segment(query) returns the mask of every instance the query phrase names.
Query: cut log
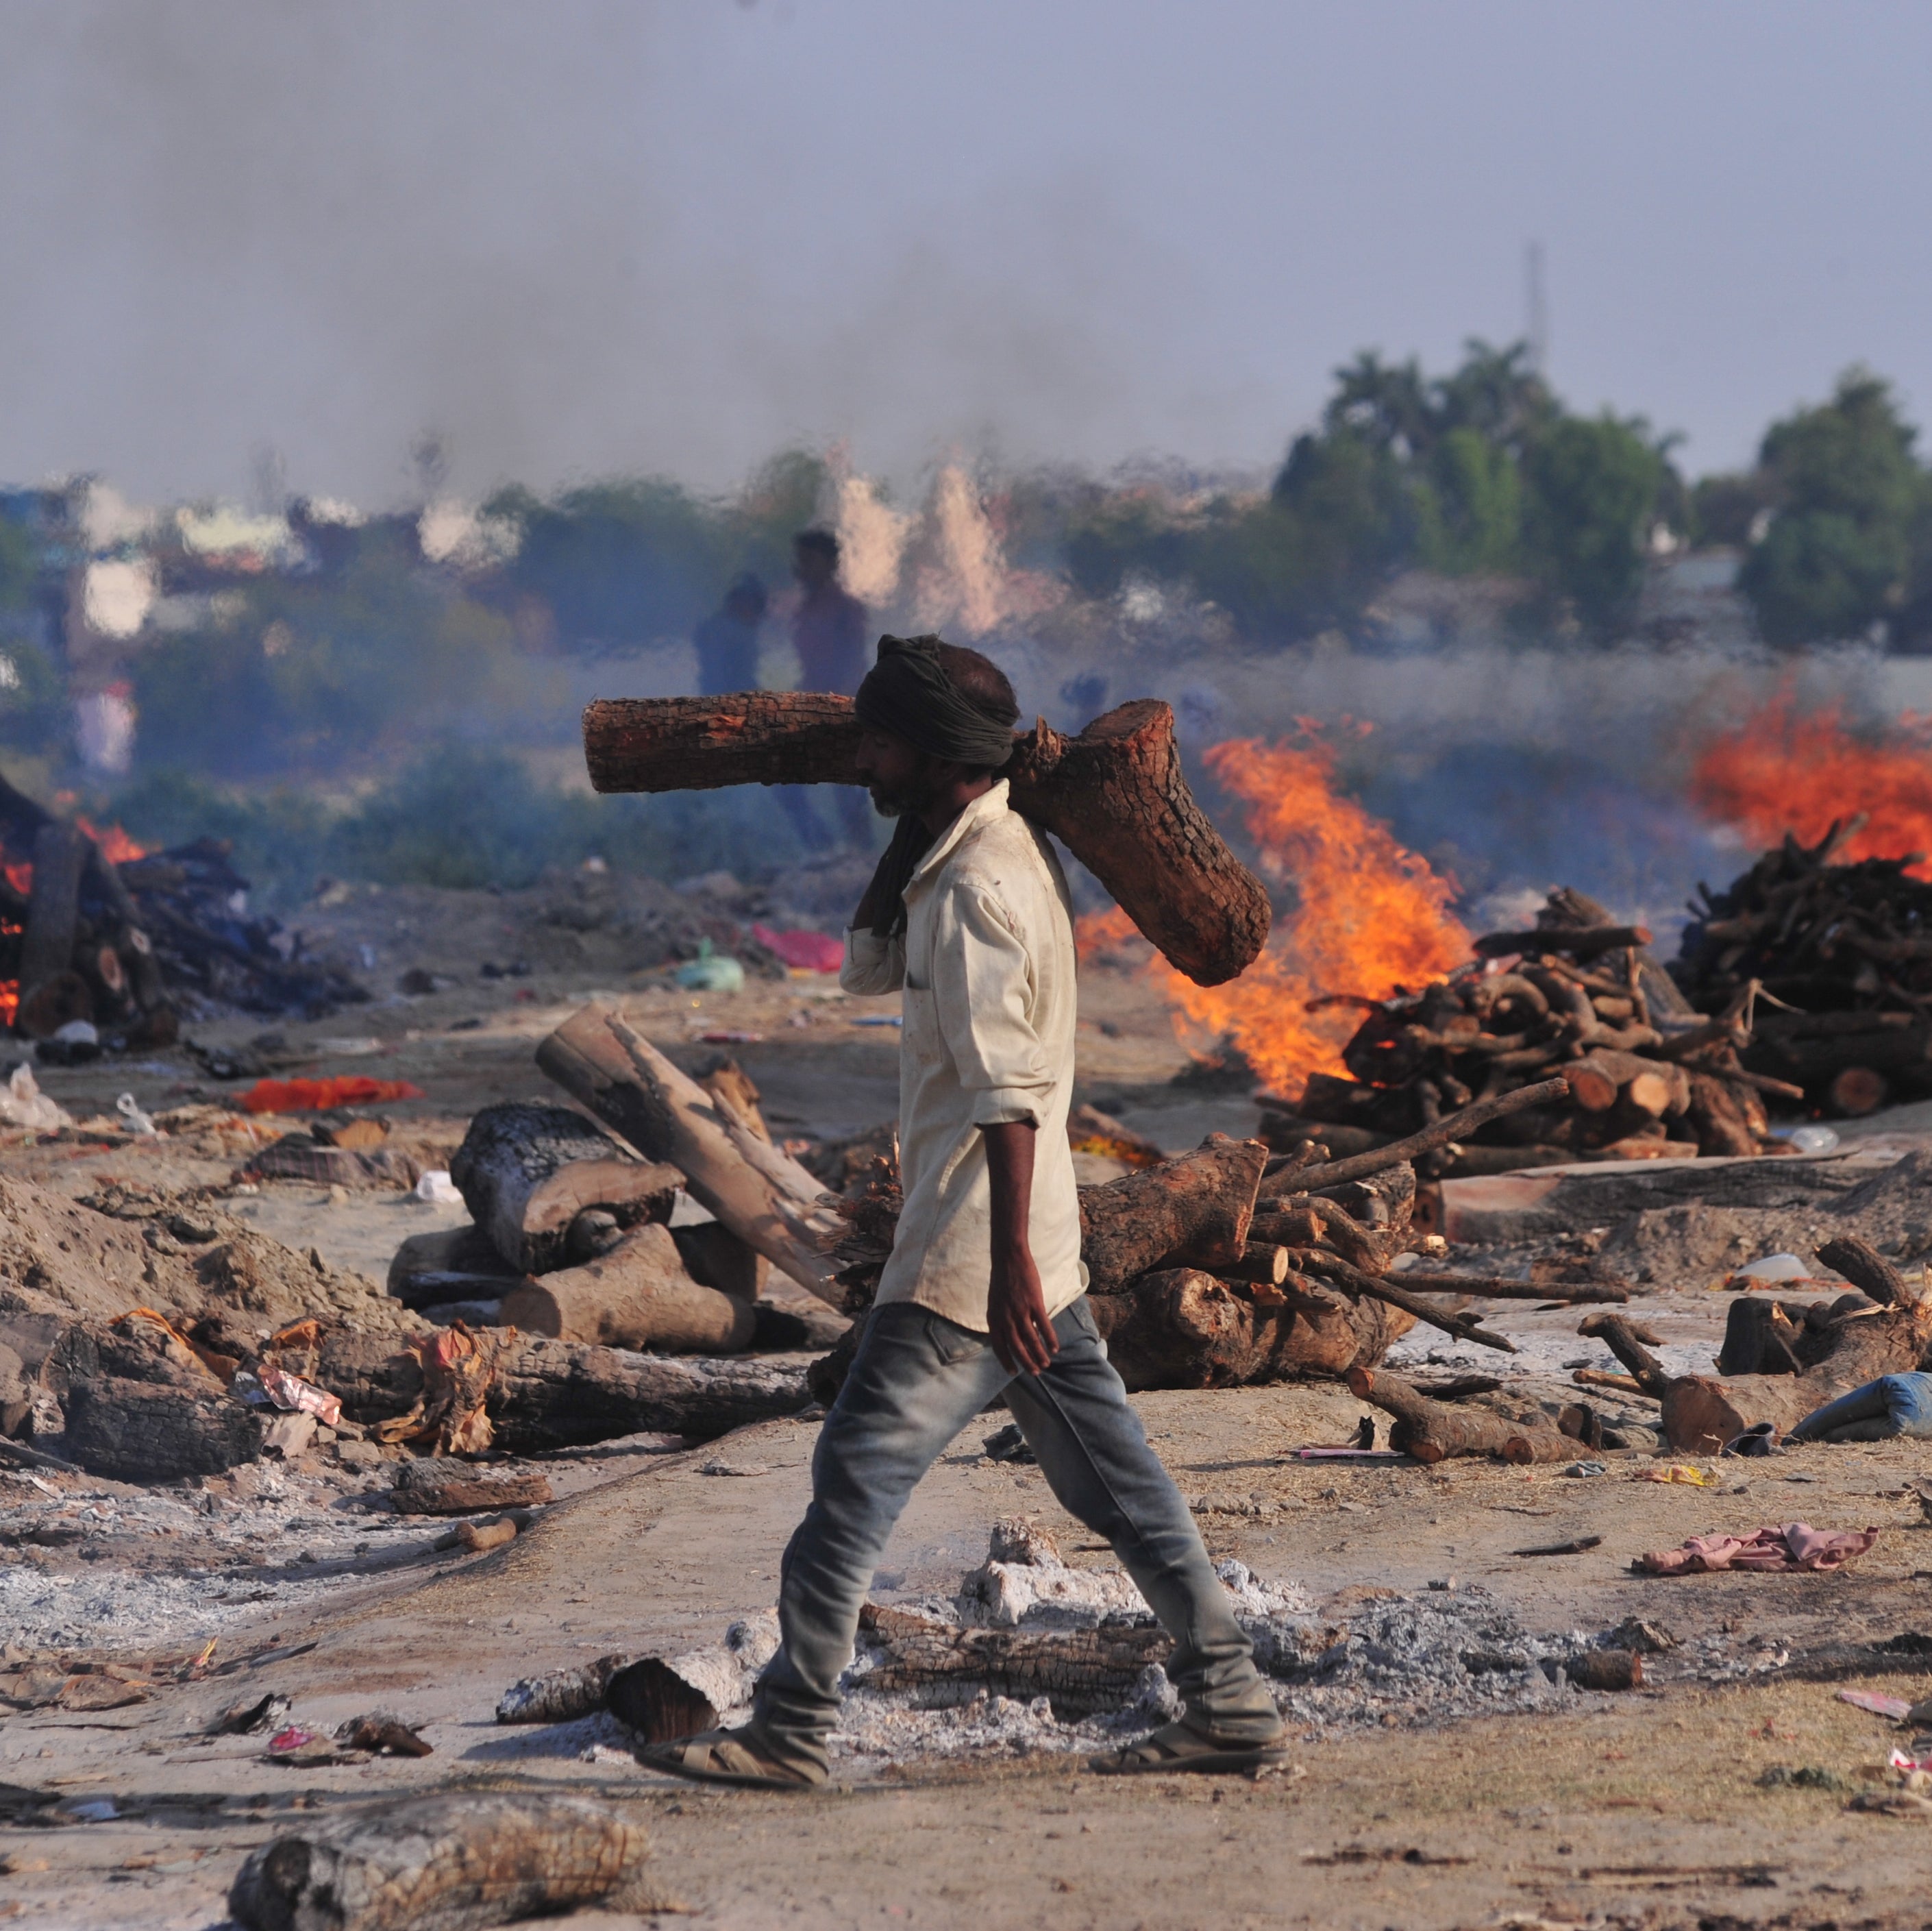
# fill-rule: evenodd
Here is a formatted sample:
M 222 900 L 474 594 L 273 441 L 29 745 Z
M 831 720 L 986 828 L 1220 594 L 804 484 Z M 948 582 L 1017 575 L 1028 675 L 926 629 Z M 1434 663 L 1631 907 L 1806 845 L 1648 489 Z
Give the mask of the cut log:
M 1277 1287 L 1286 1279 L 1290 1271 L 1291 1254 L 1288 1247 L 1272 1242 L 1250 1241 L 1244 1247 L 1240 1260 L 1220 1269 L 1221 1278 Z
M 1689 1122 L 1695 1132 L 1700 1152 L 1707 1157 L 1751 1157 L 1759 1152 L 1758 1137 L 1751 1128 L 1747 1112 L 1733 1089 L 1712 1074 L 1692 1069 L 1690 1073 L 1691 1095 L 1688 1111 Z
M 668 1358 L 566 1341 L 518 1338 L 506 1350 L 485 1398 L 496 1445 L 514 1453 L 582 1445 L 639 1432 L 668 1432 L 707 1441 L 735 1428 L 796 1413 L 812 1401 L 803 1368 L 743 1359 Z M 350 1419 L 375 1426 L 406 1413 L 422 1393 L 422 1363 L 390 1338 L 340 1329 L 325 1335 L 310 1379 L 340 1398 Z
M 1608 951 L 1647 947 L 1653 937 L 1649 929 L 1640 926 L 1604 926 L 1542 928 L 1526 932 L 1498 932 L 1479 936 L 1472 947 L 1478 958 L 1486 958 L 1561 952 L 1580 961 L 1593 959 Z
M 1345 1181 L 1364 1179 L 1458 1140 L 1486 1123 L 1526 1107 L 1546 1104 L 1565 1098 L 1569 1090 L 1566 1080 L 1557 1077 L 1475 1102 L 1419 1132 L 1382 1149 L 1304 1171 L 1295 1177 L 1297 1189 L 1332 1188 Z
M 647 1224 L 634 1228 L 606 1254 L 583 1266 L 526 1279 L 502 1296 L 500 1317 L 503 1324 L 551 1338 L 665 1354 L 716 1355 L 742 1353 L 752 1341 L 757 1320 L 751 1303 L 698 1284 L 686 1272 L 670 1232 L 662 1225 Z
M 280 1834 L 245 1860 L 229 1893 L 229 1910 L 247 1931 L 473 1931 L 592 1905 L 619 1889 L 649 1852 L 645 1832 L 612 1809 L 578 1797 L 471 1791 L 418 1797 L 389 1797 L 373 1809 L 314 1821 Z
M 862 1680 L 868 1689 L 907 1695 L 921 1707 L 942 1707 L 966 1704 L 985 1692 L 1024 1702 L 1045 1695 L 1059 1720 L 1069 1722 L 1133 1702 L 1146 1668 L 1163 1662 L 1172 1647 L 1170 1637 L 1156 1625 L 1054 1631 L 952 1627 L 905 1611 L 867 1604 L 861 1614 L 861 1644 L 878 1659 Z
M 58 978 L 70 977 L 77 935 L 80 883 L 92 842 L 76 825 L 56 818 L 42 825 L 33 841 L 33 881 L 19 973 L 20 1008 L 16 1024 L 32 1038 L 45 1038 L 71 1017 L 92 1017 L 91 998 L 86 1014 L 70 1011 L 71 996 L 51 1002 L 42 990 Z
M 1395 1286 L 1392 1282 L 1367 1275 L 1334 1256 L 1316 1251 L 1302 1253 L 1299 1260 L 1304 1269 L 1342 1288 L 1352 1296 L 1373 1297 L 1459 1338 L 1512 1353 L 1519 1352 L 1514 1342 L 1483 1329 L 1479 1315 L 1439 1308 L 1423 1296 Z
M 1120 1293 L 1093 1299 L 1090 1304 L 1113 1364 L 1130 1391 L 1252 1385 L 1291 1379 L 1340 1377 L 1352 1367 L 1378 1362 L 1390 1345 L 1413 1324 L 1409 1317 L 1376 1301 L 1354 1303 L 1301 1289 L 1292 1296 L 1261 1288 L 1251 1298 L 1197 1269 L 1178 1269 L 1143 1275 Z
M 1502 1278 L 1436 1273 L 1412 1268 L 1389 1277 L 1394 1284 L 1414 1293 L 1438 1294 L 1456 1293 L 1478 1298 L 1577 1303 L 1624 1303 L 1630 1299 L 1630 1290 L 1625 1286 L 1609 1283 L 1560 1281 L 1542 1284 Z
M 532 1509 L 549 1504 L 555 1498 L 546 1476 L 541 1472 L 481 1479 L 470 1465 L 453 1459 L 434 1458 L 404 1461 L 390 1494 L 392 1506 L 398 1513 L 432 1515 L 461 1515 L 511 1509 Z
M 65 1452 L 91 1473 L 123 1481 L 147 1482 L 218 1473 L 260 1457 L 264 1425 L 256 1411 L 227 1394 L 110 1377 L 75 1383 L 67 1396 Z
M 1199 984 L 1214 986 L 1238 976 L 1258 955 L 1269 931 L 1270 908 L 1262 884 L 1238 861 L 1192 798 L 1183 776 L 1171 707 L 1156 700 L 1123 704 L 1068 738 L 1040 722 L 1019 738 L 1004 770 L 1014 809 L 1063 840 L 1170 962 Z M 584 715 L 586 763 L 598 791 L 669 791 L 744 783 L 858 782 L 854 759 L 859 732 L 849 699 L 820 694 L 756 692 L 715 698 L 593 701 Z
M 1852 1235 L 1838 1237 L 1816 1249 L 1816 1258 L 1882 1305 L 1912 1306 L 1925 1298 L 1928 1290 L 1921 1283 L 1912 1282 L 1861 1236 Z
M 724 1714 L 750 1701 L 758 1675 L 776 1653 L 779 1639 L 776 1615 L 770 1613 L 732 1624 L 724 1641 L 662 1657 L 646 1656 L 632 1662 L 612 1674 L 603 1699 L 604 1707 L 646 1744 L 655 1744 L 687 1737 L 713 1727 Z
M 1402 1378 L 1378 1371 L 1356 1369 L 1346 1377 L 1352 1394 L 1394 1416 L 1390 1445 L 1428 1464 L 1458 1456 L 1481 1456 L 1522 1465 L 1574 1460 L 1577 1444 L 1545 1417 L 1519 1421 L 1486 1408 L 1448 1404 L 1428 1399 Z
M 152 1047 L 172 1044 L 178 1035 L 178 1018 L 168 993 L 160 963 L 132 895 L 121 878 L 118 868 L 90 839 L 86 879 L 108 908 L 114 951 L 126 976 L 128 996 L 143 1017 L 139 1035 L 142 1044 Z
M 1866 1312 L 1837 1313 L 1841 1297 L 1822 1330 L 1814 1327 L 1807 1309 L 1805 1336 L 1792 1338 L 1792 1350 L 1801 1361 L 1814 1356 L 1802 1373 L 1671 1376 L 1640 1343 L 1653 1339 L 1620 1315 L 1600 1314 L 1587 1317 L 1580 1331 L 1606 1340 L 1645 1392 L 1661 1403 L 1661 1426 L 1670 1447 L 1682 1452 L 1715 1452 L 1752 1426 L 1768 1421 L 1784 1434 L 1816 1408 L 1885 1374 L 1919 1371 L 1932 1347 L 1932 1299 Z
M 748 1245 L 765 1255 L 788 1277 L 842 1312 L 846 1297 L 827 1250 L 843 1230 L 844 1222 L 820 1203 L 825 1191 L 820 1182 L 794 1161 L 724 1113 L 708 1095 L 609 1008 L 594 1005 L 582 1010 L 542 1042 L 536 1058 L 544 1073 L 620 1134 L 645 1158 L 674 1165 L 685 1175 L 689 1193 Z
M 758 1302 L 764 1293 L 772 1263 L 718 1221 L 672 1228 L 671 1233 L 686 1271 L 700 1284 L 746 1302 Z
M 1239 1262 L 1246 1243 L 1268 1150 L 1261 1143 L 1214 1133 L 1192 1153 L 1080 1191 L 1083 1258 L 1088 1269 L 1090 1291 L 1099 1296 L 1118 1291 L 1137 1276 L 1156 1269 L 1191 1266 L 1208 1269 Z
M 514 1101 L 486 1107 L 476 1115 L 448 1170 L 477 1226 L 484 1230 L 506 1261 L 520 1272 L 542 1274 L 572 1264 L 569 1248 L 572 1226 L 580 1214 L 593 1211 L 607 1214 L 620 1228 L 668 1219 L 683 1176 L 674 1167 L 638 1161 L 583 1116 L 560 1107 Z
M 450 1230 L 411 1236 L 400 1244 L 390 1265 L 386 1288 L 389 1296 L 417 1311 L 454 1302 L 496 1300 L 524 1279 L 524 1273 L 505 1260 L 483 1230 L 472 1224 Z

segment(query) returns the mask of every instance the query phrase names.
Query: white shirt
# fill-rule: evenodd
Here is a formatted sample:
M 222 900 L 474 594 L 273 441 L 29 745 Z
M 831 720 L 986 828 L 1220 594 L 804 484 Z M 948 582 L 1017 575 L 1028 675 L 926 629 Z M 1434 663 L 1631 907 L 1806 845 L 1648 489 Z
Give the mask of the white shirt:
M 912 1301 L 977 1332 L 987 1331 L 991 1264 L 991 1188 L 982 1126 L 1029 1120 L 1036 1127 L 1029 1240 L 1049 1315 L 1058 1314 L 1085 1291 L 1078 1196 L 1066 1125 L 1073 1083 L 1077 994 L 1070 910 L 1064 874 L 1046 835 L 1009 809 L 1004 779 L 962 811 L 920 862 L 904 892 L 908 922 L 902 937 L 881 940 L 868 929 L 848 930 L 842 986 L 866 995 L 903 990 L 899 1140 L 904 1204 L 876 1300 Z

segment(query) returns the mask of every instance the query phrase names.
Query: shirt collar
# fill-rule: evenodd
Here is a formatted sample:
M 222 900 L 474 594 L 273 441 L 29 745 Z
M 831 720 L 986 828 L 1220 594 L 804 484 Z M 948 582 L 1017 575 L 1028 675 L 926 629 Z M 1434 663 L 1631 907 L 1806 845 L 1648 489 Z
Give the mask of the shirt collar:
M 1008 812 L 1009 782 L 1004 779 L 996 780 L 988 791 L 970 802 L 947 827 L 922 858 L 908 883 L 908 890 L 928 878 L 973 832 Z

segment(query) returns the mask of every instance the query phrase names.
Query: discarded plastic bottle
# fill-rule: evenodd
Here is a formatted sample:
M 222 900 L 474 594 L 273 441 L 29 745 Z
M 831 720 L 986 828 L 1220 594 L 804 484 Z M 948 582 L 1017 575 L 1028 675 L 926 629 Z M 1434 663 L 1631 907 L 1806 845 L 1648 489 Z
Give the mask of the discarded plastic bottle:
M 1838 1149 L 1840 1138 L 1834 1129 L 1821 1125 L 1809 1124 L 1792 1128 L 1773 1129 L 1772 1137 L 1785 1140 L 1797 1153 L 1815 1157 L 1827 1154 Z

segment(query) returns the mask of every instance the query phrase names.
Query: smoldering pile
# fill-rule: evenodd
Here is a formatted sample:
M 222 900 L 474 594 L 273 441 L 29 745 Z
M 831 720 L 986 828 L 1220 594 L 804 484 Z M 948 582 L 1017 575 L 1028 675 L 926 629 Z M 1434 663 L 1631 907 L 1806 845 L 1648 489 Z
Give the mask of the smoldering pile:
M 1647 950 L 1647 930 L 1614 925 L 1603 908 L 1570 891 L 1552 893 L 1532 931 L 1490 934 L 1476 941 L 1477 959 L 1420 992 L 1359 1001 L 1365 1017 L 1341 1056 L 1352 1078 L 1312 1074 L 1294 1101 L 1263 1099 L 1262 1135 L 1276 1151 L 1291 1152 L 1318 1141 L 1337 1154 L 1356 1154 L 1433 1126 L 1450 1110 L 1499 1098 L 1560 1074 L 1569 1089 L 1560 1099 L 1504 1113 L 1443 1146 L 1422 1164 L 1429 1177 L 1460 1176 L 1586 1160 L 1753 1155 L 1770 1149 L 1765 1095 L 1801 1100 L 1798 1086 L 1748 1069 L 1738 1055 L 1752 1038 L 1743 1004 L 1715 1020 L 1701 1020 Z
M 1178 1714 L 1178 1699 L 1162 1666 L 1172 1645 L 1130 1578 L 1119 1569 L 1070 1567 L 1037 1523 L 1012 1518 L 994 1525 L 986 1560 L 950 1595 L 866 1608 L 832 1749 L 851 1768 L 997 1751 L 1054 1752 L 1107 1748 L 1130 1740 Z M 1322 1613 L 1295 1587 L 1268 1583 L 1232 1560 L 1216 1571 L 1280 1709 L 1303 1738 L 1371 1727 L 1420 1727 L 1485 1714 L 1561 1708 L 1586 1683 L 1634 1675 L 1619 1632 L 1536 1635 L 1480 1587 L 1411 1596 L 1390 1590 Z M 570 1725 L 602 1713 L 604 1723 L 578 1737 L 650 1745 L 743 1717 L 757 1675 L 777 1647 L 776 1620 L 769 1612 L 732 1625 L 722 1641 L 676 1652 L 614 1656 L 523 1680 L 506 1690 L 496 1711 L 500 1723 Z

